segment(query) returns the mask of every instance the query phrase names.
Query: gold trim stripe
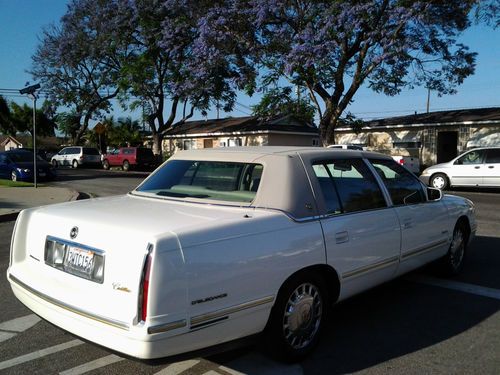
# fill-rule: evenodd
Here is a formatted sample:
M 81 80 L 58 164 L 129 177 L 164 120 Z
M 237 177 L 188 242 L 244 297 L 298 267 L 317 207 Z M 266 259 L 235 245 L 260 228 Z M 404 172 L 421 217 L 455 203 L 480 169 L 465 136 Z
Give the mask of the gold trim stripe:
M 230 315 L 243 310 L 252 308 L 273 302 L 274 298 L 273 296 L 269 296 L 263 298 L 248 302 L 244 303 L 224 309 L 213 312 L 200 315 L 191 318 L 190 325 L 193 326 L 226 316 L 226 315 Z
M 393 264 L 398 262 L 399 258 L 399 256 L 396 256 L 389 258 L 380 262 L 370 265 L 364 266 L 354 270 L 347 272 L 341 276 L 343 279 L 355 277 L 360 276 L 363 274 L 378 270 L 389 266 Z
M 125 330 L 129 330 L 129 324 L 116 320 L 100 316 L 75 307 L 48 296 L 34 289 L 21 281 L 14 276 L 9 273 L 9 279 L 20 287 L 24 289 L 39 298 L 43 300 L 59 307 L 66 310 L 90 319 L 112 326 L 118 328 Z
M 405 253 L 402 256 L 402 260 L 411 257 L 428 252 L 433 250 L 437 247 L 448 243 L 448 240 L 444 239 L 446 240 L 441 240 L 429 246 L 427 246 L 415 249 Z

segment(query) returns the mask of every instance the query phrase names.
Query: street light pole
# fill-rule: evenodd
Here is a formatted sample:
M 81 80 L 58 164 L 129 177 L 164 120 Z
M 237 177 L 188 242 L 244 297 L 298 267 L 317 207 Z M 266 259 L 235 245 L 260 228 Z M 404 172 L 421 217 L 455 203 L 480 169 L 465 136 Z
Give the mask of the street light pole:
M 37 97 L 35 93 L 34 93 L 32 94 L 31 94 L 33 102 L 33 143 L 34 163 L 34 169 L 33 173 L 34 179 L 34 187 L 37 188 L 37 159 L 36 138 L 36 103 Z
M 37 101 L 36 91 L 41 87 L 39 83 L 31 86 L 26 87 L 18 91 L 23 95 L 28 94 L 33 101 L 33 146 L 34 160 L 33 164 L 34 168 L 33 172 L 34 180 L 34 187 L 37 188 L 37 161 L 36 138 L 36 99 Z

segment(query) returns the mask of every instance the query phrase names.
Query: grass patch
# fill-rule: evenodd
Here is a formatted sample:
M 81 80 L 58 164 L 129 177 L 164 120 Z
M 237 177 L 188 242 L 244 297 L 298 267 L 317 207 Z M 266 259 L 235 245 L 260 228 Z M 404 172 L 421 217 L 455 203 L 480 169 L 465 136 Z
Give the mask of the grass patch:
M 33 187 L 34 185 L 33 183 L 29 182 L 17 181 L 13 181 L 4 179 L 0 179 L 0 187 Z

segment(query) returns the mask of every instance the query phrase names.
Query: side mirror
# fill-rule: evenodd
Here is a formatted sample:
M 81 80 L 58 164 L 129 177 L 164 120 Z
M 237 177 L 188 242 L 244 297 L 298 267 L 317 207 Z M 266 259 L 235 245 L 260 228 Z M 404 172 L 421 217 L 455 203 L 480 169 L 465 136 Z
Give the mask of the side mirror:
M 442 199 L 443 195 L 442 191 L 440 189 L 428 187 L 427 190 L 428 201 L 438 201 Z

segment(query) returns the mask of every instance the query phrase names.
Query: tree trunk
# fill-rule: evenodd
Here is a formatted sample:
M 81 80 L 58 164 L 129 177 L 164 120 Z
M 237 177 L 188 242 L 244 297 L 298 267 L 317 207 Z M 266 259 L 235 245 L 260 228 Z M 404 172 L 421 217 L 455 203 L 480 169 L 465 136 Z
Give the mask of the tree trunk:
M 163 138 L 162 134 L 158 133 L 156 133 L 152 135 L 153 143 L 153 153 L 156 155 L 161 155 L 162 153 L 162 142 Z

